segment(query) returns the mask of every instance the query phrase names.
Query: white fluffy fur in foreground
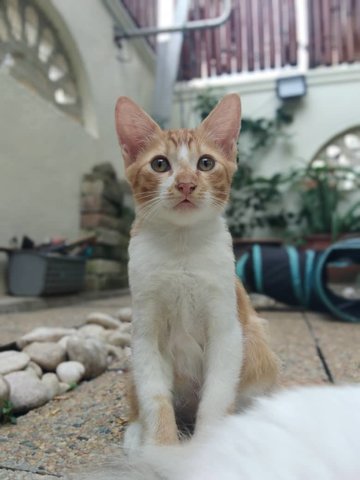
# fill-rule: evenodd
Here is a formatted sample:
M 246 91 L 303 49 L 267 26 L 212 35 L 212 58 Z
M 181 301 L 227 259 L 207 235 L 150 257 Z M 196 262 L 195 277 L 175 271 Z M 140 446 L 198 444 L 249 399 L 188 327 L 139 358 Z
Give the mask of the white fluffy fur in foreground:
M 360 480 L 360 386 L 316 387 L 300 388 L 278 393 L 270 398 L 257 399 L 255 406 L 245 413 L 228 417 L 193 439 L 179 446 L 169 447 L 145 447 L 136 455 L 129 459 L 124 458 L 116 464 L 116 460 L 111 460 L 113 466 L 106 466 L 80 477 L 89 480 L 258 480 Z

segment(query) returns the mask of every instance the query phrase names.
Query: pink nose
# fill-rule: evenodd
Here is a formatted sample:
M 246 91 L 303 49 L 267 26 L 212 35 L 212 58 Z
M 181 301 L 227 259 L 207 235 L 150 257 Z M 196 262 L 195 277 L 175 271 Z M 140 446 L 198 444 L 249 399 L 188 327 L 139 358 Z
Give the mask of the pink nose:
M 196 185 L 192 183 L 178 183 L 176 186 L 177 189 L 186 196 L 190 195 L 196 188 Z

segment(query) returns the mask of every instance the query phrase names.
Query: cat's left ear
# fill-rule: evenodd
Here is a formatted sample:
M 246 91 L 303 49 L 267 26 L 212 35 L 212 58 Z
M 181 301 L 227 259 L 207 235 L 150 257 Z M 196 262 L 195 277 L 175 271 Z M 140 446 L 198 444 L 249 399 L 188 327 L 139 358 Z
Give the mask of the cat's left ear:
M 115 112 L 116 129 L 119 141 L 121 147 L 126 168 L 134 162 L 135 162 L 140 152 L 145 149 L 148 144 L 155 136 L 160 134 L 161 130 L 157 123 L 151 119 L 149 115 L 140 108 L 137 104 L 127 97 L 120 97 L 117 102 Z
M 232 160 L 234 160 L 236 151 L 236 143 L 239 135 L 241 123 L 241 105 L 239 96 L 236 94 L 228 94 L 223 98 L 201 124 L 198 128 L 202 135 L 203 135 L 213 142 Z

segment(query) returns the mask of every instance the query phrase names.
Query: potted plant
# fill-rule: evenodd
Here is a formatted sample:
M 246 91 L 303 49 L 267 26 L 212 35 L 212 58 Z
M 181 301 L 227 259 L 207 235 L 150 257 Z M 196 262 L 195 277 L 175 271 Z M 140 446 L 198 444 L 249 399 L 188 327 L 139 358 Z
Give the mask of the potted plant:
M 360 186 L 360 174 L 348 167 L 332 166 L 326 163 L 315 162 L 297 171 L 295 183 L 299 194 L 299 206 L 303 229 L 302 234 L 305 240 L 304 246 L 307 248 L 320 249 L 326 248 L 330 243 L 337 240 L 345 234 L 360 233 L 360 200 L 356 193 Z

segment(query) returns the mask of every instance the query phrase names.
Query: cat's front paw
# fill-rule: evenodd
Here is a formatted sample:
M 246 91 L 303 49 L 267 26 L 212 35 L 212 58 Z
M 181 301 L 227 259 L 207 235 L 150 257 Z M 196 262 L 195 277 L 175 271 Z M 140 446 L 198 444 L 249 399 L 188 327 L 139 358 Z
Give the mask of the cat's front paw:
M 174 445 L 179 443 L 177 426 L 172 424 L 165 424 L 158 428 L 153 438 L 149 439 L 146 443 L 158 445 Z
M 143 441 L 142 440 L 143 435 L 143 431 L 141 423 L 136 421 L 129 424 L 124 434 L 123 447 L 126 454 L 130 455 L 130 456 L 138 451 L 142 445 Z

